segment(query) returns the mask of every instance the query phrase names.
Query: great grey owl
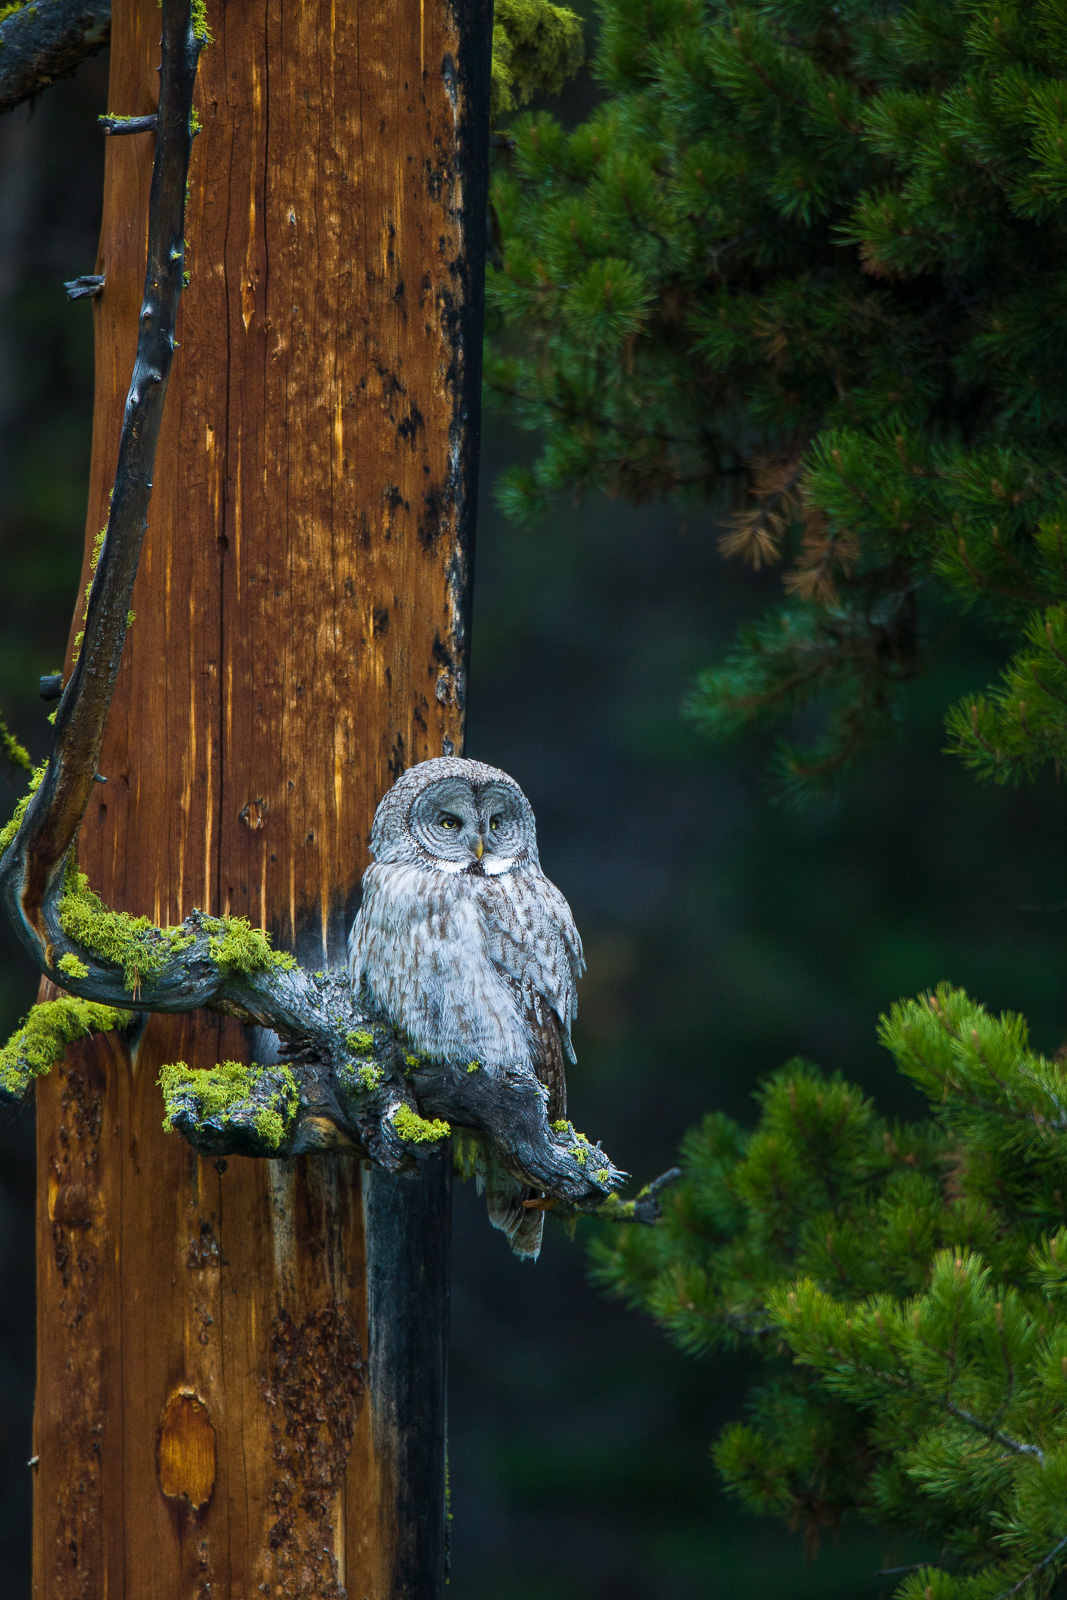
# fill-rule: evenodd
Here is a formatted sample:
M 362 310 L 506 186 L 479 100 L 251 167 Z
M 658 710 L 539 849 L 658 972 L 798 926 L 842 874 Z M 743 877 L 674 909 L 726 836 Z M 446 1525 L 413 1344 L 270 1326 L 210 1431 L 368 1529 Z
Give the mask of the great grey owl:
M 471 760 L 447 756 L 418 763 L 399 778 L 377 807 L 370 839 L 372 861 L 363 878 L 363 901 L 348 938 L 352 985 L 405 1034 L 418 1054 L 440 1062 L 524 1063 L 532 1067 L 548 1092 L 547 1114 L 551 1122 L 566 1115 L 564 1056 L 574 1061 L 569 1030 L 576 1013 L 576 981 L 584 969 L 581 941 L 565 898 L 540 870 L 533 809 L 517 783 L 502 770 Z M 540 1248 L 543 1214 L 521 1203 L 534 1195 L 490 1161 L 484 1174 L 491 1221 L 506 1233 L 516 1254 L 535 1258 Z

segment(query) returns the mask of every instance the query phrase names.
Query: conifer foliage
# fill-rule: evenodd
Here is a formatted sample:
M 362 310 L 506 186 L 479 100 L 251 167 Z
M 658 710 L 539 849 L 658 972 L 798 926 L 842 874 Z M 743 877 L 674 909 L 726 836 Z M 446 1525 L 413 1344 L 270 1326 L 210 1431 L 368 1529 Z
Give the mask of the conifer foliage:
M 534 468 L 507 477 L 503 501 L 515 516 L 537 516 L 560 494 L 712 498 L 735 486 L 722 556 L 782 571 L 782 597 L 696 685 L 690 711 L 718 737 L 817 704 L 822 730 L 805 748 L 779 744 L 779 778 L 801 797 L 843 775 L 891 730 L 904 687 L 920 671 L 933 620 L 954 608 L 981 611 L 1005 640 L 1001 682 L 948 711 L 950 745 L 979 776 L 1016 783 L 1067 757 L 1067 0 L 598 0 L 600 107 L 571 133 L 544 112 L 513 121 L 492 194 L 499 250 L 488 280 L 494 330 L 488 381 L 506 411 L 541 437 Z M 683 1179 L 665 1200 L 663 1224 L 602 1240 L 596 1258 L 601 1283 L 652 1314 L 681 1348 L 697 1356 L 741 1344 L 763 1357 L 765 1380 L 714 1449 L 724 1479 L 753 1508 L 782 1516 L 812 1541 L 851 1513 L 925 1541 L 930 1560 L 897 1578 L 899 1600 L 1006 1600 L 1067 1585 L 1067 1063 L 1032 1052 L 1019 1017 L 992 1017 L 964 993 L 947 987 L 896 1008 L 882 1023 L 882 1043 L 930 1101 L 930 1118 L 910 1126 L 887 1123 L 857 1089 L 798 1060 L 763 1085 L 754 1132 L 713 1115 L 685 1142 Z
M 802 792 L 842 774 L 891 728 L 902 687 L 920 670 L 930 614 L 945 605 L 982 608 L 1004 632 L 1003 681 L 949 712 L 950 743 L 980 775 L 1013 782 L 1067 756 L 1067 165 L 1067 0 L 770 0 L 748 5 L 712 0 L 602 0 L 595 70 L 607 96 L 592 118 L 569 134 L 547 113 L 519 119 L 493 193 L 503 252 L 488 284 L 497 333 L 489 384 L 511 415 L 543 436 L 534 470 L 510 475 L 504 496 L 511 511 L 533 515 L 560 493 L 712 496 L 727 478 L 737 487 L 735 519 L 721 542 L 725 556 L 783 568 L 783 598 L 697 686 L 691 711 L 712 735 L 782 718 L 814 698 L 825 711 L 822 734 L 807 748 L 779 747 L 779 774 Z
M 680 1347 L 696 1355 L 743 1343 L 759 1348 L 769 1373 L 750 1401 L 750 1420 L 727 1427 L 714 1448 L 725 1481 L 754 1509 L 784 1517 L 812 1542 L 850 1512 L 929 1541 L 932 1561 L 901 1577 L 898 1600 L 999 1600 L 1016 1593 L 1044 1594 L 1067 1565 L 1067 1076 L 1061 1063 L 1034 1054 L 1018 1016 L 992 1017 L 960 991 L 944 987 L 883 1019 L 881 1040 L 931 1102 L 931 1120 L 907 1126 L 885 1121 L 858 1089 L 795 1060 L 762 1087 L 758 1127 L 748 1135 L 723 1116 L 709 1116 L 684 1147 L 685 1179 L 665 1201 L 663 1223 L 599 1245 L 596 1271 L 604 1284 L 654 1315 Z

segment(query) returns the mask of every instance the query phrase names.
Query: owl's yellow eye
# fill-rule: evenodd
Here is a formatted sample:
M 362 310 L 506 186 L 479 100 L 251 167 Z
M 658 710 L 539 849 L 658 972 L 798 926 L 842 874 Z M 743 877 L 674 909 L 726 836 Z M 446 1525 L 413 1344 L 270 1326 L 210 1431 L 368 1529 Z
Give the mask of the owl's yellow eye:
M 502 820 L 501 816 L 497 815 L 490 818 L 490 828 L 495 831 L 499 827 Z
M 459 827 L 460 823 L 458 818 L 450 814 L 442 814 L 439 820 L 440 825 L 444 828 L 451 830 Z

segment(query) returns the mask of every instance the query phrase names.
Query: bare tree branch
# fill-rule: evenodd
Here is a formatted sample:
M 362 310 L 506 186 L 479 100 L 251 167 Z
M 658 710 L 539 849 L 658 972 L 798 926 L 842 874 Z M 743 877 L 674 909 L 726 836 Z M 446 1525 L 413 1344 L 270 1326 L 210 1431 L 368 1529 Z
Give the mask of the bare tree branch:
M 138 116 L 129 116 L 107 113 L 98 116 L 97 120 L 105 135 L 111 136 L 136 134 L 155 130 L 157 126 L 157 117 L 155 113 Z
M 43 907 L 56 888 L 88 804 L 124 642 L 135 576 L 146 526 L 152 476 L 174 344 L 174 332 L 183 279 L 185 197 L 191 145 L 192 98 L 201 43 L 193 29 L 189 0 L 164 0 L 162 56 L 156 147 L 149 203 L 148 254 L 136 358 L 121 432 L 115 483 L 104 543 L 90 592 L 82 649 L 57 711 L 53 746 L 44 780 L 31 801 L 17 836 L 0 864 L 0 893 L 25 945 L 48 966 L 48 951 L 37 948 L 46 937 Z
M 71 75 L 84 59 L 105 47 L 110 42 L 111 0 L 45 0 L 38 4 L 25 4 L 0 23 L 0 115 L 37 94 L 57 79 Z
M 69 300 L 73 301 L 83 298 L 97 298 L 104 288 L 105 280 L 103 275 L 93 274 L 81 276 L 73 280 L 65 282 L 63 286 Z M 62 674 L 55 682 L 57 675 L 48 675 L 41 679 L 41 698 L 58 698 L 59 694 L 51 693 L 53 685 L 62 693 Z

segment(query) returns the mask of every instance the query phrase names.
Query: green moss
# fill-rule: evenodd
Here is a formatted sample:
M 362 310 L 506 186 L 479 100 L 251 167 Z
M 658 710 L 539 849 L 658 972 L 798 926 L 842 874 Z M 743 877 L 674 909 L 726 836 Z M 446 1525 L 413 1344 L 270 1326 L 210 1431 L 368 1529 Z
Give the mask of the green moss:
M 47 763 L 43 763 L 31 773 L 27 791 L 17 802 L 13 815 L 0 831 L 0 856 L 2 856 L 15 837 L 28 807 L 31 797 L 40 786 L 47 769 Z
M 58 907 L 58 921 L 70 940 L 122 969 L 125 987 L 135 996 L 142 982 L 158 976 L 170 952 L 170 940 L 145 917 L 136 917 L 110 910 L 89 887 L 86 875 L 75 872 Z
M 290 954 L 272 950 L 269 935 L 253 927 L 246 918 L 205 919 L 205 926 L 213 932 L 209 942 L 209 953 L 222 972 L 239 972 L 249 975 L 269 970 L 294 970 L 298 964 Z
M 162 1067 L 158 1081 L 163 1093 L 165 1112 L 163 1127 L 168 1132 L 173 1130 L 175 1117 L 190 1101 L 197 1121 L 219 1120 L 224 1126 L 235 1122 L 238 1112 L 250 1105 L 265 1073 L 282 1082 L 250 1115 L 251 1124 L 263 1142 L 272 1150 L 279 1149 L 290 1129 L 299 1105 L 298 1085 L 290 1069 L 286 1067 L 263 1067 L 255 1063 L 228 1061 L 206 1070 L 190 1069 L 183 1061 Z
M 254 1117 L 253 1124 L 260 1137 L 268 1147 L 276 1150 L 281 1146 L 287 1130 L 286 1122 L 279 1111 L 271 1108 L 262 1108 Z
M 163 1066 L 157 1079 L 168 1107 L 164 1127 L 168 1132 L 172 1129 L 170 1102 L 179 1093 L 188 1095 L 194 1100 L 197 1116 L 203 1119 L 224 1114 L 237 1104 L 250 1097 L 254 1081 L 255 1064 L 228 1061 L 207 1070 L 190 1069 L 183 1061 Z
M 107 535 L 107 523 L 94 535 L 94 541 L 89 563 L 89 572 L 90 576 L 85 589 L 82 622 L 87 621 L 88 607 L 93 581 Z M 77 663 L 84 638 L 84 628 L 75 635 L 72 653 L 72 668 Z M 132 121 L 130 116 L 117 116 L 110 119 L 116 122 Z
M 419 1055 L 412 1053 L 405 1054 L 405 1065 L 410 1069 L 414 1069 L 418 1067 L 422 1064 Z
M 453 1165 L 455 1174 L 463 1181 L 468 1181 L 477 1175 L 482 1153 L 482 1142 L 481 1135 L 472 1129 L 461 1126 L 454 1126 L 452 1132 Z
M 552 1131 L 558 1134 L 564 1134 L 571 1131 L 571 1126 L 568 1120 L 565 1119 L 556 1121 L 551 1124 Z
M 450 1123 L 440 1119 L 426 1120 L 406 1105 L 402 1105 L 395 1111 L 391 1120 L 399 1136 L 404 1142 L 422 1144 L 434 1143 L 448 1136 L 451 1131 Z
M 594 1176 L 595 1180 L 599 1183 L 606 1183 L 610 1177 L 610 1169 L 605 1167 L 595 1171 Z
M 343 1087 L 364 1094 L 372 1094 L 386 1082 L 386 1072 L 373 1061 L 362 1061 L 358 1067 L 351 1061 L 342 1061 L 339 1076 Z M 362 1029 L 358 1034 L 347 1034 L 347 1042 L 352 1046 L 352 1038 L 371 1038 L 371 1034 L 364 1034 Z
M 349 1049 L 356 1053 L 365 1053 L 371 1050 L 374 1044 L 373 1034 L 369 1030 L 362 1029 L 350 1031 L 346 1034 L 346 1043 Z
M 32 764 L 28 753 L 18 740 L 12 735 L 0 717 L 0 748 L 11 765 L 20 768 L 28 773 L 32 773 Z
M 89 970 L 85 963 L 72 953 L 68 953 L 62 957 L 58 964 L 58 970 L 75 979 L 87 978 Z
M 16 3 L 0 6 L 0 25 L 17 12 L 21 11 L 24 7 L 20 0 L 15 0 Z
M 475 1060 L 469 1063 L 467 1070 L 468 1074 L 472 1074 L 480 1069 L 481 1063 Z
M 110 910 L 88 886 L 86 875 L 77 872 L 72 874 L 59 908 L 59 923 L 68 936 L 95 954 L 123 969 L 126 986 L 132 990 L 145 980 L 159 975 L 167 959 L 194 946 L 197 935 L 183 926 L 159 929 L 148 919 Z M 268 938 L 242 918 L 205 920 L 205 925 L 216 930 L 209 941 L 209 953 L 223 971 L 254 972 L 272 968 L 288 970 L 297 965 L 291 955 L 271 950 Z M 0 836 L 0 844 L 6 843 L 5 835 L 13 828 L 10 823 Z M 13 822 L 16 827 L 21 815 L 17 812 Z
M 191 14 L 192 30 L 195 37 L 203 46 L 214 42 L 208 21 L 207 14 L 206 0 L 192 0 Z
M 69 997 L 35 1005 L 22 1025 L 0 1050 L 0 1090 L 10 1097 L 22 1097 L 33 1078 L 46 1073 L 64 1054 L 68 1044 L 92 1033 L 124 1028 L 134 1020 L 130 1012 Z
M 568 1152 L 581 1166 L 585 1166 L 587 1159 L 587 1150 L 581 1143 L 577 1143 L 569 1148 Z

